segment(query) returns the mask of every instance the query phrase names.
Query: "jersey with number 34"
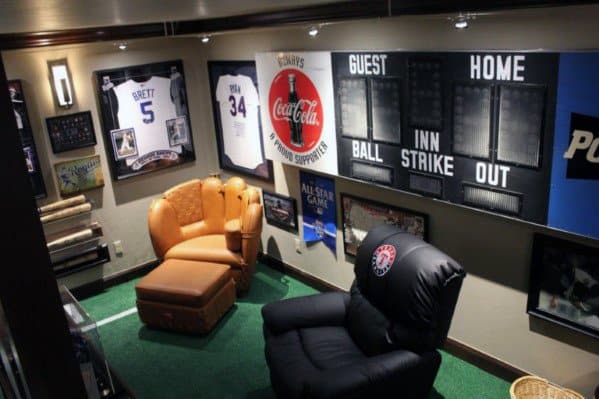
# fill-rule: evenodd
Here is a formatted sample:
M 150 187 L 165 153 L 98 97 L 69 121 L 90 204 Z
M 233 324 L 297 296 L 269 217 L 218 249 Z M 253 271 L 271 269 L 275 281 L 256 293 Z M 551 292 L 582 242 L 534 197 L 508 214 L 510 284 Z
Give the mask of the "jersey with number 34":
M 166 120 L 177 118 L 175 106 L 170 97 L 170 79 L 162 77 L 155 76 L 144 82 L 137 82 L 133 80 L 128 80 L 114 88 L 118 101 L 118 118 L 120 129 L 133 128 L 135 132 L 138 152 L 138 156 L 126 160 L 128 165 L 132 164 L 136 159 L 156 150 L 169 150 L 181 153 L 181 146 L 170 147 L 167 133 Z

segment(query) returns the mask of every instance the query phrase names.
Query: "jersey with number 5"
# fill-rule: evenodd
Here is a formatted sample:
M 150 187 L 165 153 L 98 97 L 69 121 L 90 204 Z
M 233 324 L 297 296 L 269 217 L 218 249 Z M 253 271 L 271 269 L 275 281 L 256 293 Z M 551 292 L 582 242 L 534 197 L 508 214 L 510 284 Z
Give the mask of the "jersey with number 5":
M 232 75 L 228 74 L 219 77 L 216 92 L 216 98 L 219 104 L 223 136 L 224 152 L 235 165 L 250 169 L 254 169 L 263 162 L 258 115 L 259 98 L 255 85 L 250 77 L 243 75 Z
M 145 82 L 137 82 L 133 80 L 128 80 L 114 88 L 118 101 L 118 117 L 120 129 L 133 128 L 135 132 L 138 152 L 138 156 L 126 160 L 127 165 L 131 165 L 136 159 L 156 150 L 169 150 L 181 153 L 181 146 L 170 147 L 167 132 L 166 121 L 177 117 L 175 107 L 170 96 L 170 79 L 162 77 L 154 76 Z

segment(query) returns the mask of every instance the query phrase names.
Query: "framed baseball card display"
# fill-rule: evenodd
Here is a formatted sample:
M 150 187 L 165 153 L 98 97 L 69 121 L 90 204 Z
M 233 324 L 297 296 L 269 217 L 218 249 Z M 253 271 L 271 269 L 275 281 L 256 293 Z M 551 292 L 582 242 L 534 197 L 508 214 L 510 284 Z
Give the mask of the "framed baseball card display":
M 260 119 L 260 105 L 255 63 L 251 61 L 209 61 L 208 66 L 209 70 L 213 111 L 219 154 L 220 168 L 237 172 L 267 181 L 273 181 L 272 161 L 265 159 L 262 138 L 262 131 Z
M 104 186 L 104 179 L 99 154 L 94 156 L 57 163 L 54 166 L 59 185 L 59 190 L 61 195 L 70 195 L 95 188 Z
M 537 233 L 534 237 L 532 262 L 527 310 L 529 314 L 548 320 L 590 335 L 599 339 L 599 248 L 585 245 Z
M 45 184 L 43 180 L 33 135 L 33 131 L 29 120 L 28 113 L 21 80 L 12 80 L 8 82 L 9 92 L 17 127 L 24 153 L 24 157 L 35 198 L 44 198 L 47 196 Z
M 298 232 L 297 208 L 296 199 L 269 192 L 263 191 L 263 197 L 264 211 L 267 223 L 291 232 Z
M 370 229 L 383 224 L 391 224 L 396 226 L 405 231 L 415 235 L 425 240 L 428 240 L 428 215 L 410 210 L 396 207 L 343 193 L 341 193 L 344 247 L 344 251 L 347 255 L 356 256 L 358 247 Z
M 52 147 L 53 153 L 58 153 L 74 149 L 96 145 L 96 139 L 90 110 L 73 114 L 46 118 L 46 124 Z
M 95 75 L 102 122 L 107 154 L 113 179 L 118 180 L 195 160 L 195 159 L 182 60 L 169 61 L 107 70 L 96 71 Z

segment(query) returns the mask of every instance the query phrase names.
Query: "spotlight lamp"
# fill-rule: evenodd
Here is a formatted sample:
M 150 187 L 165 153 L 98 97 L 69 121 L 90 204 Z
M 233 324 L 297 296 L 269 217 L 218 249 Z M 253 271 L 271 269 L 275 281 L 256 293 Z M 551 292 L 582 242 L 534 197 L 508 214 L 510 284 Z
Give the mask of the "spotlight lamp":
M 316 37 L 318 35 L 319 31 L 318 27 L 314 26 L 312 28 L 311 26 L 309 30 L 308 31 L 308 35 L 311 37 Z
M 208 35 L 203 35 L 201 38 L 201 42 L 205 44 L 207 44 L 210 40 L 210 36 Z
M 472 20 L 476 18 L 472 15 L 466 14 L 468 15 L 460 14 L 458 16 L 451 19 L 453 24 L 456 29 L 461 30 L 468 28 L 470 20 Z
M 126 42 L 122 42 L 118 44 L 118 48 L 123 51 L 127 49 L 128 48 L 128 44 Z
M 49 61 L 47 62 L 50 74 L 50 79 L 51 87 L 55 103 L 58 107 L 65 108 L 70 108 L 73 104 L 73 88 L 71 75 L 68 66 L 66 57 L 64 59 Z

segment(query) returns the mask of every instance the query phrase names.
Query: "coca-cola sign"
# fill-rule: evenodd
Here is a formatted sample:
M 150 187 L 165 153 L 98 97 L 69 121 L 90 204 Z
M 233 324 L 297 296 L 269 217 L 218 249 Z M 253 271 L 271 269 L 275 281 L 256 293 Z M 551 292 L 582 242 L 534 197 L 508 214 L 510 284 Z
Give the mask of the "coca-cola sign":
M 318 144 L 322 134 L 323 118 L 322 104 L 317 90 L 308 76 L 296 69 L 289 68 L 280 71 L 274 78 L 270 87 L 269 98 L 269 110 L 271 122 L 275 132 L 282 143 L 289 149 L 296 152 L 304 153 L 311 150 Z

